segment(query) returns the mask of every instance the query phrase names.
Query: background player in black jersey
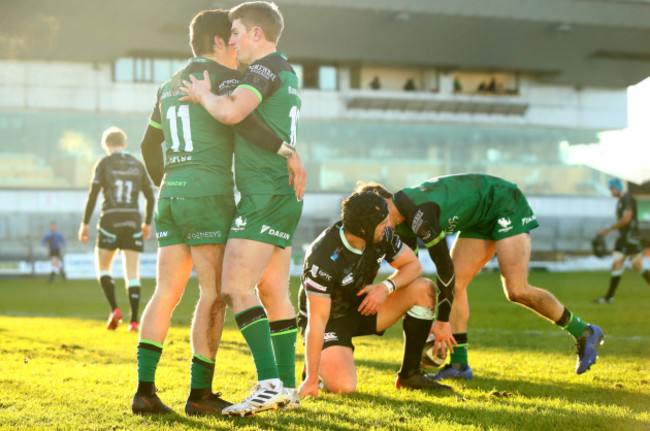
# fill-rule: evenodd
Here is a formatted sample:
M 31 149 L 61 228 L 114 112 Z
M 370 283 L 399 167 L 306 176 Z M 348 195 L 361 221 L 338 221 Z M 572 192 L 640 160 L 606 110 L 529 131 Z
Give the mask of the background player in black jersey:
M 357 377 L 354 363 L 352 337 L 367 335 L 380 335 L 403 316 L 404 342 L 403 362 L 396 381 L 396 387 L 435 390 L 452 388 L 440 384 L 420 369 L 420 356 L 433 322 L 435 301 L 434 283 L 425 278 L 418 278 L 422 272 L 421 264 L 411 249 L 404 244 L 389 226 L 388 206 L 382 198 L 369 192 L 352 195 L 342 203 L 342 220 L 325 230 L 311 245 L 306 255 L 301 282 L 299 325 L 306 344 L 306 377 L 299 390 L 299 396 L 318 396 L 319 375 L 327 390 L 334 393 L 350 393 L 356 390 Z M 453 351 L 454 340 L 449 322 L 436 321 L 432 326 L 437 339 Z M 373 283 L 382 260 L 389 262 L 396 270 L 390 277 L 380 283 Z
M 643 248 L 641 248 L 638 222 L 637 209 L 637 203 L 633 196 L 628 192 L 623 192 L 623 184 L 621 180 L 614 178 L 608 181 L 608 185 L 611 195 L 618 198 L 616 210 L 616 215 L 617 221 L 609 227 L 600 231 L 599 235 L 603 237 L 613 231 L 618 230 L 619 236 L 616 241 L 614 250 L 612 254 L 613 261 L 609 288 L 605 296 L 593 301 L 597 303 L 612 303 L 623 272 L 623 265 L 627 257 L 633 268 L 641 274 L 646 281 L 650 284 L 650 270 L 643 268 Z
M 78 233 L 79 241 L 86 244 L 89 236 L 88 224 L 92 215 L 99 192 L 103 192 L 102 210 L 99 221 L 96 248 L 96 268 L 99 281 L 111 309 L 107 323 L 107 329 L 115 330 L 123 316 L 116 302 L 111 268 L 117 248 L 122 250 L 124 276 L 131 309 L 130 323 L 127 329 L 134 332 L 138 332 L 138 312 L 140 296 L 139 255 L 143 248 L 143 241 L 149 238 L 154 205 L 153 187 L 142 163 L 127 152 L 126 135 L 122 130 L 116 127 L 112 127 L 103 132 L 101 143 L 108 155 L 96 164 L 86 203 L 82 222 Z M 144 223 L 140 213 L 138 200 L 141 191 L 147 200 Z

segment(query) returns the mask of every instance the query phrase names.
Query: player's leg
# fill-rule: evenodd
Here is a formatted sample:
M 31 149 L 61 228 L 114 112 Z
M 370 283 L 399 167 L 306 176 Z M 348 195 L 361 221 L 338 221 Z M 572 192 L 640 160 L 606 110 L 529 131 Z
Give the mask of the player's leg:
M 642 251 L 629 258 L 632 265 L 633 269 L 640 273 L 647 283 L 650 284 L 650 270 L 646 269 L 643 264 L 643 253 Z
M 612 267 L 610 275 L 610 280 L 608 290 L 604 296 L 593 301 L 596 303 L 612 303 L 616 291 L 620 282 L 621 277 L 624 271 L 623 268 L 626 256 L 626 240 L 624 237 L 620 237 L 616 240 L 614 249 L 612 253 Z
M 123 265 L 123 271 L 125 275 L 125 284 L 130 305 L 131 312 L 130 319 L 129 331 L 134 332 L 138 332 L 138 324 L 139 306 L 141 294 L 141 285 L 139 273 L 139 268 L 140 252 L 135 250 L 127 249 L 122 249 Z
M 157 284 L 154 294 L 145 308 L 141 319 L 139 344 L 137 350 L 138 388 L 133 400 L 132 411 L 137 414 L 152 413 L 165 413 L 170 411 L 155 394 L 155 375 L 160 358 L 162 354 L 163 346 L 169 327 L 172 312 L 180 300 L 192 270 L 192 260 L 189 247 L 183 243 L 159 247 L 158 253 L 157 274 Z
M 357 380 L 357 375 L 353 355 L 353 350 L 350 346 L 333 345 L 325 348 L 321 353 L 319 372 L 320 377 L 326 390 L 335 394 L 343 394 L 355 392 Z
M 257 412 L 277 408 L 287 403 L 289 398 L 284 392 L 275 360 L 271 338 L 268 317 L 255 292 L 255 286 L 272 257 L 275 245 L 247 239 L 230 238 L 226 246 L 222 279 L 222 294 L 235 315 L 236 322 L 249 347 L 255 363 L 258 383 L 249 397 L 240 403 L 226 408 L 223 413 L 228 415 L 253 414 Z
M 257 285 L 258 295 L 268 315 L 273 348 L 279 375 L 284 387 L 289 390 L 292 401 L 290 408 L 300 408 L 299 400 L 295 391 L 296 386 L 295 377 L 295 349 L 297 334 L 297 326 L 295 312 L 289 296 L 289 284 L 291 257 L 291 247 L 282 248 L 275 247 L 272 256 Z
M 597 348 L 602 338 L 602 331 L 596 326 L 584 322 L 565 307 L 548 291 L 528 285 L 528 267 L 530 256 L 530 238 L 528 234 L 523 233 L 496 241 L 496 248 L 503 286 L 508 300 L 524 306 L 532 310 L 569 332 L 578 341 L 579 357 L 577 371 L 579 375 L 588 369 L 595 361 Z M 586 353 L 581 354 L 581 346 L 584 347 L 585 343 L 595 345 L 587 349 Z
M 50 275 L 48 279 L 48 283 L 52 283 L 54 280 L 59 267 L 58 251 L 51 251 L 50 254 Z
M 111 274 L 111 269 L 114 258 L 115 257 L 116 249 L 108 249 L 97 246 L 95 248 L 95 265 L 99 283 L 110 306 L 110 312 L 106 325 L 107 329 L 112 330 L 116 329 L 122 317 L 122 314 L 118 306 L 115 295 L 115 284 Z
M 220 285 L 225 244 L 203 244 L 191 246 L 192 259 L 199 283 L 200 293 L 192 321 L 191 340 L 193 357 L 190 369 L 190 393 L 185 408 L 186 413 L 190 415 L 196 415 L 221 414 L 222 409 L 232 404 L 220 398 L 220 393 L 212 394 L 212 386 L 216 357 L 222 334 L 225 315 L 226 304 L 221 295 Z
M 473 373 L 468 363 L 468 337 L 467 330 L 470 313 L 467 289 L 470 282 L 494 255 L 496 247 L 495 241 L 475 238 L 470 238 L 459 236 L 452 247 L 451 255 L 455 270 L 455 294 L 450 317 L 450 321 L 453 335 L 458 344 L 451 355 L 449 364 L 436 374 L 436 379 L 456 378 L 469 379 L 473 378 Z
M 434 381 L 431 375 L 424 374 L 420 368 L 420 363 L 423 349 L 433 322 L 435 301 L 435 286 L 431 280 L 424 278 L 419 278 L 408 285 L 394 291 L 386 300 L 378 310 L 376 320 L 376 332 L 383 332 L 403 317 L 404 350 L 402 363 L 396 381 L 396 387 L 434 390 L 451 389 Z

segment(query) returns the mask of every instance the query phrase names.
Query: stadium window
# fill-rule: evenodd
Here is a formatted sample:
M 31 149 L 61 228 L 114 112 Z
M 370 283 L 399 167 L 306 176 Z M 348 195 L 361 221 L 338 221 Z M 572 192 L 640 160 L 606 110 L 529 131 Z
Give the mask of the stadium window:
M 135 62 L 135 73 L 134 80 L 138 82 L 152 82 L 152 66 L 153 60 L 146 58 L 137 58 Z
M 303 88 L 311 88 L 313 89 L 318 88 L 318 67 L 315 65 L 303 64 Z
M 115 82 L 121 82 L 125 81 L 128 82 L 132 82 L 134 77 L 134 58 L 119 58 L 114 64 L 113 74 Z
M 318 76 L 319 88 L 322 90 L 338 90 L 337 73 L 337 68 L 332 66 L 320 66 L 318 72 Z
M 170 75 L 174 72 L 172 68 L 172 61 L 164 59 L 153 59 L 153 82 L 162 82 L 169 78 Z

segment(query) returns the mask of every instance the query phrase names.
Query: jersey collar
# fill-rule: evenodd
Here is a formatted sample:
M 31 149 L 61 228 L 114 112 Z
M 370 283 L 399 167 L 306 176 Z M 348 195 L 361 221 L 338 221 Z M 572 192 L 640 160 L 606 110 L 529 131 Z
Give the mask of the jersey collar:
M 363 251 L 355 248 L 351 245 L 349 243 L 344 235 L 343 226 L 340 226 L 339 231 L 339 233 L 341 240 L 346 248 L 351 252 L 358 255 L 362 255 Z

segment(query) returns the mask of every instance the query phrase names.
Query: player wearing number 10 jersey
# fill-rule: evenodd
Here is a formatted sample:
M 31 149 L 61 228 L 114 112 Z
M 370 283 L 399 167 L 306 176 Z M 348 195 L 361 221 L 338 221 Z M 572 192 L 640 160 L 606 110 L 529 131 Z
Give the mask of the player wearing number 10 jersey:
M 149 237 L 150 225 L 153 213 L 154 199 L 153 188 L 143 165 L 126 151 L 126 134 L 116 126 L 106 130 L 102 137 L 102 145 L 109 155 L 98 162 L 95 168 L 79 233 L 79 240 L 85 244 L 88 240 L 88 225 L 101 189 L 104 197 L 98 228 L 96 255 L 97 276 L 111 308 L 106 329 L 115 329 L 122 316 L 116 302 L 111 267 L 117 249 L 121 249 L 124 257 L 125 279 L 131 308 L 130 331 L 138 331 L 138 312 L 140 293 L 140 285 L 138 269 L 139 254 L 143 249 L 143 241 Z M 138 200 L 140 192 L 145 196 L 147 203 L 144 224 L 139 209 Z

